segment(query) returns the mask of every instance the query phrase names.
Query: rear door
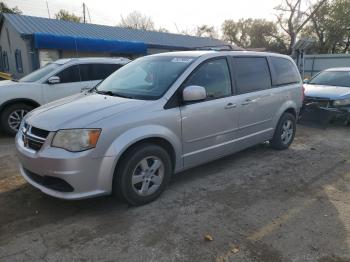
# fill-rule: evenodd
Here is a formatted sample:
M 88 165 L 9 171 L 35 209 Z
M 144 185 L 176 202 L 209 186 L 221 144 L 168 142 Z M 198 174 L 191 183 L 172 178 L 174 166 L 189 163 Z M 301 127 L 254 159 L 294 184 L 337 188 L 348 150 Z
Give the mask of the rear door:
M 226 57 L 209 60 L 199 65 L 182 86 L 198 85 L 204 87 L 207 92 L 207 100 L 187 104 L 180 106 L 182 121 L 182 137 L 184 160 L 184 166 L 189 167 L 197 165 L 219 157 L 229 153 L 232 149 L 232 142 L 234 142 L 236 129 L 238 124 L 237 119 L 237 111 L 235 97 L 232 96 L 232 89 L 230 72 L 228 66 Z
M 276 89 L 272 88 L 271 77 L 270 71 L 267 58 L 265 57 L 239 56 L 241 57 L 233 57 L 232 59 L 238 104 L 238 122 L 239 129 L 237 133 L 239 142 L 243 147 L 251 145 L 271 138 L 273 134 L 273 118 L 280 105 L 281 101 L 280 97 L 276 95 Z

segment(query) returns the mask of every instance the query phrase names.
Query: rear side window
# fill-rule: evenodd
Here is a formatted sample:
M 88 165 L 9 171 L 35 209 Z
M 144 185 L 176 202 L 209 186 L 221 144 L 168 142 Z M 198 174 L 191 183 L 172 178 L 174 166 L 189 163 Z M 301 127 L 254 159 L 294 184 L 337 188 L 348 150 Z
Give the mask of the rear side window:
M 231 86 L 230 75 L 226 59 L 222 57 L 222 59 L 211 60 L 200 65 L 192 75 L 188 79 L 185 84 L 185 86 L 196 85 L 201 86 L 205 88 L 207 93 L 207 97 L 213 99 L 227 96 L 231 95 Z
M 80 72 L 82 80 L 82 81 L 86 81 L 103 80 L 113 73 L 121 67 L 121 65 L 117 64 L 81 64 L 80 67 Z
M 270 59 L 274 73 L 273 76 L 273 82 L 272 80 L 273 85 L 282 85 L 294 83 L 299 83 L 300 79 L 299 73 L 295 67 L 295 65 L 289 60 L 284 58 L 276 57 L 270 57 Z
M 59 77 L 60 77 L 60 83 L 66 83 L 79 82 L 80 80 L 79 69 L 78 65 L 73 65 L 63 70 L 56 75 Z
M 238 94 L 242 94 L 257 91 L 263 90 L 271 88 L 271 80 L 270 73 L 267 61 L 265 57 L 234 57 L 233 60 L 235 74 L 235 78 L 237 89 Z

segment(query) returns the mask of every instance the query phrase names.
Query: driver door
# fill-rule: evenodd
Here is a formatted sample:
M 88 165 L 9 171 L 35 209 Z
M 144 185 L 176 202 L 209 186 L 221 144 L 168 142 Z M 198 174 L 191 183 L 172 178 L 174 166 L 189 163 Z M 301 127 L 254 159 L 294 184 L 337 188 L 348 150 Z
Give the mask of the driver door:
M 46 103 L 75 94 L 79 93 L 84 88 L 88 88 L 91 83 L 90 81 L 86 81 L 82 82 L 80 77 L 79 70 L 79 65 L 73 65 L 64 69 L 55 75 L 60 78 L 60 82 L 56 84 L 51 84 L 47 83 L 44 88 L 44 92 L 43 96 L 44 98 L 44 102 Z
M 202 63 L 186 81 L 183 86 L 197 85 L 205 88 L 207 93 L 207 100 L 186 104 L 180 107 L 182 122 L 182 137 L 184 164 L 185 168 L 201 164 L 232 152 L 238 122 L 236 104 L 236 98 L 232 95 L 232 91 L 230 73 L 226 58 L 219 58 Z

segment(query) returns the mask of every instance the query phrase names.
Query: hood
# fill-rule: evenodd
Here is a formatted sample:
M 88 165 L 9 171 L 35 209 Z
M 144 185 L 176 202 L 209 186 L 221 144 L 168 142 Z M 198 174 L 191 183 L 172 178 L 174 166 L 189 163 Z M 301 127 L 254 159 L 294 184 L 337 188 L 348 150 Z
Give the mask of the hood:
M 42 129 L 50 131 L 57 131 L 58 129 L 81 128 L 87 127 L 94 122 L 99 121 L 110 116 L 119 114 L 135 108 L 147 102 L 147 101 L 122 98 L 102 95 L 94 93 L 93 94 L 83 93 L 64 98 L 42 106 L 29 113 L 25 119 L 29 124 Z
M 350 97 L 350 87 L 333 86 L 321 85 L 316 85 L 304 84 L 305 90 L 305 96 L 312 97 L 324 98 L 328 98 L 332 100 L 343 99 L 349 97 Z

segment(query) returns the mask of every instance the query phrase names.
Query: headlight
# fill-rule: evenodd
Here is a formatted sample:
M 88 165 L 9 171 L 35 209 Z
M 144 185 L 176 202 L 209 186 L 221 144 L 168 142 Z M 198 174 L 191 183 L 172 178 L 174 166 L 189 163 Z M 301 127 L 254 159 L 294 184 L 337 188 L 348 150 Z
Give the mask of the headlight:
M 335 100 L 333 103 L 333 105 L 336 106 L 341 106 L 350 105 L 350 98 L 346 99 L 338 100 Z
M 99 138 L 102 129 L 68 129 L 66 130 L 59 130 L 55 135 L 52 142 L 52 147 L 62 148 L 68 151 L 77 152 L 87 150 L 95 147 Z

